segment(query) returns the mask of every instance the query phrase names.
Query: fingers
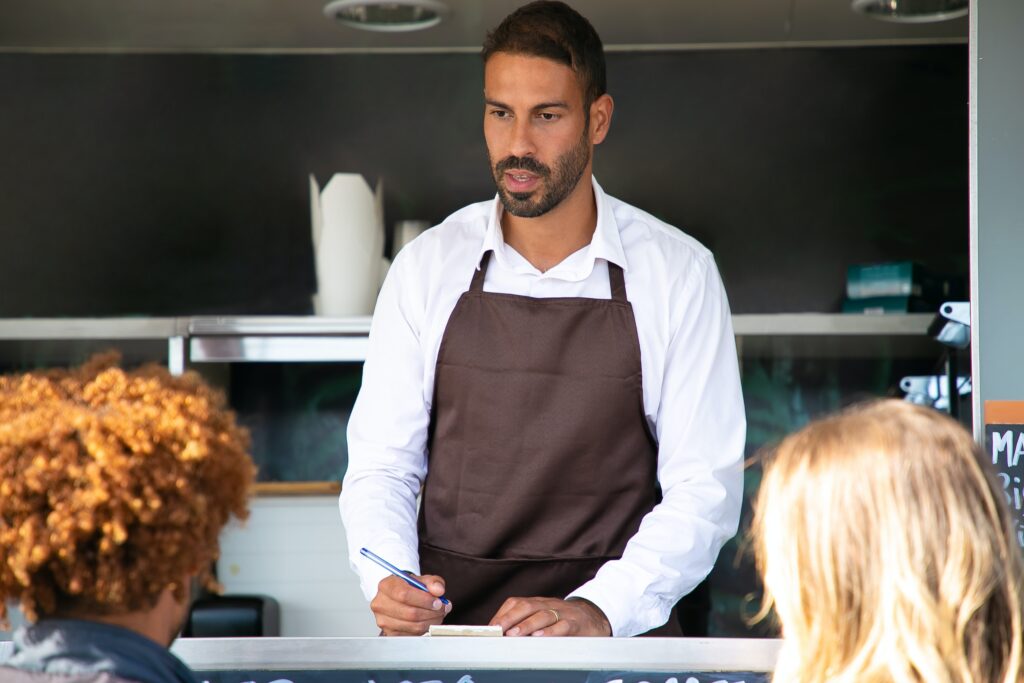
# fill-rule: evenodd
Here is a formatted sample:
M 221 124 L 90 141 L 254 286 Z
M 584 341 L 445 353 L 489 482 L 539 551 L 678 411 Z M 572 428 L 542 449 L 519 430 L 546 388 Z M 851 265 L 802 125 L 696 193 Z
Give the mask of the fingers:
M 578 635 L 576 626 L 573 621 L 565 620 L 560 620 L 550 626 L 536 630 L 528 635 L 536 637 L 550 636 L 551 637 L 561 637 Z
M 426 577 L 425 583 L 432 591 L 429 593 L 414 587 L 397 577 L 392 576 L 384 579 L 378 584 L 378 592 L 370 604 L 377 624 L 385 635 L 423 635 L 432 624 L 440 624 L 451 609 L 451 605 L 444 605 L 438 597 L 444 593 L 444 581 L 438 577 Z
M 431 625 L 441 624 L 448 610 L 442 610 L 424 619 L 412 618 L 399 612 L 397 617 L 393 613 L 375 612 L 376 622 L 384 636 L 421 636 L 428 631 Z
M 427 586 L 431 594 L 437 597 L 440 597 L 444 595 L 446 588 L 446 583 L 442 577 L 434 575 L 427 575 L 417 576 L 413 575 L 413 577 L 418 579 Z
M 491 625 L 501 625 L 506 636 L 522 636 L 531 635 L 538 631 L 554 627 L 561 619 L 561 606 L 565 604 L 562 600 L 548 598 L 508 598 L 491 620 Z
M 488 625 L 497 625 L 501 626 L 504 633 L 508 635 L 510 630 L 526 617 L 533 613 L 533 610 L 527 607 L 528 600 L 521 598 L 508 598 L 502 604 L 490 621 Z
M 572 635 L 570 622 L 556 617 L 552 610 L 544 609 L 534 613 L 509 630 L 508 636 L 516 636 Z
M 394 576 L 389 576 L 381 581 L 378 586 L 378 597 L 383 597 L 401 604 L 428 610 L 440 610 L 441 602 L 438 596 L 434 594 L 435 589 L 443 595 L 444 589 L 444 583 L 435 576 L 431 582 L 426 584 L 431 589 L 430 593 L 421 590 Z M 420 577 L 413 575 L 413 578 L 419 579 Z
M 489 623 L 493 625 L 501 625 L 505 636 L 611 636 L 611 629 L 605 616 L 597 606 L 583 600 L 564 601 L 556 598 L 534 597 L 536 598 L 508 598 Z

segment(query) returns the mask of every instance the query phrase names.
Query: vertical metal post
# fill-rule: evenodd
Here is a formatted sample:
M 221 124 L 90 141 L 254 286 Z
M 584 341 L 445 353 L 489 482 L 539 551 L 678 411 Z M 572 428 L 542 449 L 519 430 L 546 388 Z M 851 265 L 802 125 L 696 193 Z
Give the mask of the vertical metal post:
M 185 338 L 182 336 L 173 336 L 168 339 L 168 369 L 172 375 L 179 376 L 183 374 L 185 370 Z
M 959 374 L 958 349 L 950 347 L 946 349 L 946 380 L 949 399 L 949 413 L 951 417 L 959 421 L 961 412 L 960 399 Z
M 1024 3 L 1019 0 L 972 0 L 970 11 L 970 115 L 970 173 L 971 337 L 975 436 L 984 441 L 984 401 L 1024 401 L 1024 366 L 1021 349 L 1024 336 L 1024 311 L 1021 304 L 1022 283 L 1019 274 L 1024 255 L 1024 194 L 1020 191 L 1024 170 L 1024 128 L 1021 124 L 1024 101 L 1020 67 L 1024 62 L 1024 43 L 1019 32 L 1024 24 Z

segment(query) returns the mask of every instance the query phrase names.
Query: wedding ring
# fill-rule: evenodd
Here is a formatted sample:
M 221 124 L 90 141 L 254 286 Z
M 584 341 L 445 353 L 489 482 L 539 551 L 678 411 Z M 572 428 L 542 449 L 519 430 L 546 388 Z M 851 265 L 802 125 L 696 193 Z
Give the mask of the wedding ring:
M 560 620 L 560 616 L 557 610 L 550 608 L 545 611 L 551 612 L 553 615 L 556 623 Z

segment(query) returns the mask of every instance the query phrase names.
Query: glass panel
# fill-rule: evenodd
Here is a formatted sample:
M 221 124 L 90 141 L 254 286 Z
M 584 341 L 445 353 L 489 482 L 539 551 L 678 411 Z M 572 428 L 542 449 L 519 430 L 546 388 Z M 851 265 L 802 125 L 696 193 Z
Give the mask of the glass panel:
M 258 480 L 264 482 L 341 481 L 347 465 L 346 424 L 361 383 L 362 363 L 238 363 L 231 365 L 228 394 L 230 404 L 238 413 L 239 422 L 251 430 L 253 457 L 259 469 Z
M 778 636 L 769 620 L 753 625 L 747 621 L 760 607 L 761 587 L 755 571 L 748 533 L 752 512 L 752 506 L 762 475 L 758 453 L 814 419 L 857 402 L 877 397 L 903 397 L 898 384 L 903 376 L 940 374 L 945 373 L 944 348 L 937 344 L 921 346 L 930 340 L 914 340 L 914 353 L 909 353 L 905 341 L 879 338 L 859 341 L 863 348 L 872 350 L 860 356 L 831 353 L 829 340 L 824 338 L 773 337 L 765 340 L 762 348 L 744 343 L 741 367 L 747 424 L 745 486 L 740 531 L 723 549 L 710 578 L 712 610 L 709 623 L 709 635 L 737 637 Z M 969 426 L 971 421 L 969 396 L 964 398 L 961 422 Z M 970 369 L 960 353 L 960 372 L 969 375 Z M 841 340 L 845 353 L 851 353 L 852 339 Z M 888 344 L 895 344 L 888 353 L 872 355 Z

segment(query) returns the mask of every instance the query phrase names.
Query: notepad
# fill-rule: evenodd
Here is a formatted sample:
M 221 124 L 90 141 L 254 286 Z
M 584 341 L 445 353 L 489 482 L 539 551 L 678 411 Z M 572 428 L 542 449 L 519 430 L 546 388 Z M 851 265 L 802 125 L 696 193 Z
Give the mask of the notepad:
M 499 637 L 503 636 L 503 631 L 500 625 L 488 626 L 464 625 L 443 625 L 431 625 L 426 635 L 435 637 L 444 636 L 468 636 L 491 637 Z

